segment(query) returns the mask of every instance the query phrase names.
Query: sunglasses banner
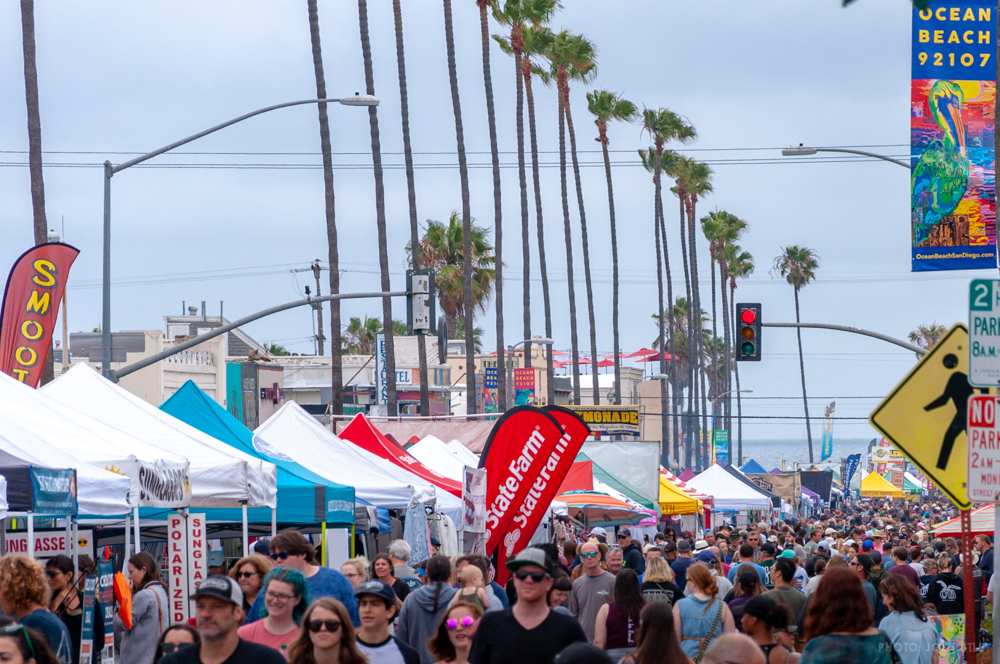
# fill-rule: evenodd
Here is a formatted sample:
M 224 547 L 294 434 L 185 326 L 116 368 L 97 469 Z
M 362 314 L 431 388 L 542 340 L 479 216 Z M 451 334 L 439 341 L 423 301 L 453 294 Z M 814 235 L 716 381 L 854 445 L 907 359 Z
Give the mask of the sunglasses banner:
M 588 427 L 576 413 L 559 407 L 540 409 L 529 406 L 519 406 L 507 411 L 498 421 L 491 432 L 481 458 L 481 467 L 486 469 L 486 554 L 496 554 L 496 579 L 502 584 L 509 578 L 504 562 L 527 546 L 589 433 Z

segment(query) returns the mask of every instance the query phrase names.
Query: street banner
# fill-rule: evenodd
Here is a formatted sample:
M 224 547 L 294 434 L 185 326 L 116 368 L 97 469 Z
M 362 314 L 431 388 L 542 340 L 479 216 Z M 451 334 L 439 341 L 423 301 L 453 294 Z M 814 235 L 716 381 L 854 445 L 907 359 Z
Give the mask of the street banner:
M 208 549 L 206 516 L 203 512 L 196 514 L 189 514 L 187 520 L 187 547 L 189 559 L 188 566 L 188 590 L 189 596 L 194 594 L 208 575 L 207 562 Z M 192 600 L 189 605 L 189 615 L 194 615 L 195 608 Z
M 995 154 L 994 141 L 996 84 L 996 2 L 992 0 L 938 0 L 922 8 L 913 2 L 911 82 L 911 211 L 912 271 L 996 268 Z
M 80 664 L 92 664 L 96 598 L 98 578 L 95 574 L 85 577 L 82 607 L 82 622 L 80 644 Z
M 535 372 L 534 368 L 514 368 L 512 371 L 515 401 L 515 405 L 519 406 L 532 404 L 534 400 L 536 387 L 535 382 Z
M 104 631 L 105 639 L 101 655 L 101 664 L 114 664 L 115 660 L 114 647 L 114 628 L 115 608 L 113 583 L 114 577 L 114 566 L 112 561 L 107 558 L 107 549 L 105 549 L 105 558 L 98 563 L 98 594 L 103 611 Z
M 713 453 L 715 462 L 723 466 L 731 464 L 730 457 L 730 444 L 728 431 L 724 430 L 715 430 L 713 433 Z
M 845 490 L 849 491 L 852 480 L 860 465 L 861 457 L 861 453 L 848 455 L 846 462 L 846 468 L 844 486 Z
M 388 398 L 387 361 L 385 339 L 385 335 L 382 331 L 376 334 L 374 359 L 375 359 L 375 404 L 387 404 Z
M 607 435 L 625 435 L 637 439 L 641 433 L 639 406 L 617 405 L 585 405 L 569 407 L 578 414 L 594 434 Z
M 53 331 L 71 267 L 80 250 L 64 243 L 52 242 L 35 246 L 24 253 L 15 261 L 7 280 L 0 316 L 0 370 L 32 387 L 37 387 L 50 350 Z
M 167 541 L 168 599 L 170 623 L 186 623 L 190 615 L 189 610 L 189 549 L 187 539 L 187 527 L 184 515 L 180 513 L 172 513 L 167 516 Z
M 509 410 L 499 419 L 491 432 L 481 457 L 480 467 L 487 471 L 486 554 L 496 554 L 497 581 L 502 584 L 509 576 L 504 563 L 510 557 L 525 548 L 573 462 L 588 432 L 586 425 L 572 411 L 556 408 L 547 411 L 527 406 L 519 406 Z

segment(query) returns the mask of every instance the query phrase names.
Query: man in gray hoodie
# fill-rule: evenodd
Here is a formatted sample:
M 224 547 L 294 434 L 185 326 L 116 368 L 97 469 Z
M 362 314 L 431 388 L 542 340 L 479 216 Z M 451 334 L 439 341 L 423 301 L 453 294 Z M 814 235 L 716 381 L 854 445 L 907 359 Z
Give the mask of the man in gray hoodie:
M 409 594 L 403 604 L 396 627 L 396 638 L 418 651 L 422 664 L 433 664 L 436 660 L 427 649 L 427 642 L 435 632 L 453 597 L 457 591 L 449 585 L 451 573 L 451 564 L 449 558 L 442 556 L 434 556 L 426 564 L 427 584 Z

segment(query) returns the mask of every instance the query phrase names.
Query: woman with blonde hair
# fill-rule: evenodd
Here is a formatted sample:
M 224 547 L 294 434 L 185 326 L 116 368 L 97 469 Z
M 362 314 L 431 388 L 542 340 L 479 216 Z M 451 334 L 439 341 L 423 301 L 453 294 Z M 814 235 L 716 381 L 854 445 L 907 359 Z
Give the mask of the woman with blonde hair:
M 675 604 L 673 608 L 674 621 L 678 628 L 681 647 L 685 654 L 696 662 L 700 661 L 706 650 L 721 634 L 735 631 L 735 623 L 729 608 L 718 596 L 719 591 L 715 578 L 707 566 L 699 562 L 691 565 L 687 571 L 687 596 Z
M 646 564 L 644 579 L 641 585 L 641 592 L 645 602 L 660 601 L 666 602 L 671 606 L 685 596 L 683 591 L 676 586 L 674 572 L 664 558 L 651 558 Z
M 364 556 L 359 556 L 345 561 L 341 566 L 340 570 L 342 575 L 351 583 L 353 589 L 356 590 L 368 580 L 368 571 L 370 564 Z
M 239 560 L 229 571 L 229 576 L 237 582 L 243 593 L 243 611 L 248 614 L 262 586 L 264 579 L 273 567 L 272 560 L 260 554 L 251 554 Z
M 41 633 L 51 650 L 62 663 L 69 663 L 72 658 L 72 641 L 68 630 L 63 622 L 47 608 L 49 589 L 42 565 L 35 560 L 23 555 L 7 555 L 0 559 L 0 610 L 26 627 L 34 629 Z
M 304 628 L 300 636 L 290 647 L 288 653 L 289 664 L 367 664 L 367 659 L 358 649 L 355 632 L 348 610 L 342 603 L 331 597 L 323 597 L 312 603 L 304 614 L 302 623 Z

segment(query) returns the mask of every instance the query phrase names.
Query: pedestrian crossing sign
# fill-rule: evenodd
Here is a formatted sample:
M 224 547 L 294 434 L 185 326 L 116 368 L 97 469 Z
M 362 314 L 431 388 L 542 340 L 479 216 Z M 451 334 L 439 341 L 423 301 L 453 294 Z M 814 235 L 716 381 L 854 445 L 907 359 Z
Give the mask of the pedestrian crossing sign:
M 917 364 L 871 414 L 870 423 L 901 451 L 962 510 L 972 506 L 966 491 L 968 475 L 966 425 L 967 403 L 974 390 L 968 380 L 968 329 L 959 323 L 953 327 Z

